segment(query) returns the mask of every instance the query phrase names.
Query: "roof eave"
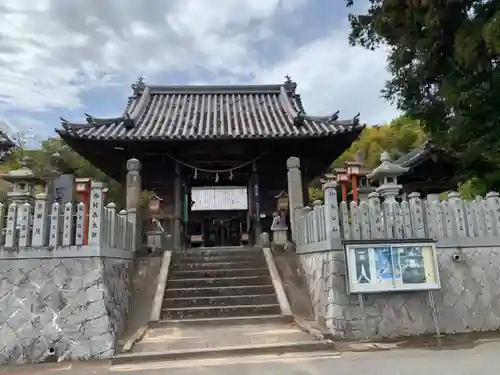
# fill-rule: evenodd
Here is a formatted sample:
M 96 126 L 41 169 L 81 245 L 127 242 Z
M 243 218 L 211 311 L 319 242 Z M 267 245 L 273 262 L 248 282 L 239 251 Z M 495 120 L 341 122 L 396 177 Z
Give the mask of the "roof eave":
M 178 142 L 183 141 L 204 141 L 227 140 L 251 140 L 288 139 L 286 140 L 295 139 L 331 138 L 338 136 L 350 134 L 355 134 L 359 136 L 365 127 L 365 125 L 357 125 L 343 131 L 335 131 L 319 134 L 304 134 L 298 135 L 292 134 L 282 135 L 278 137 L 270 137 L 258 136 L 252 137 L 244 136 L 236 137 L 228 135 L 227 136 L 211 137 L 188 137 L 180 136 L 176 138 L 158 137 L 136 137 L 132 136 L 128 137 L 115 137 L 111 138 L 99 136 L 96 137 L 76 134 L 74 129 L 56 129 L 57 134 L 74 139 L 110 141 L 114 142 L 119 141 L 135 141 L 139 142 L 156 141 Z

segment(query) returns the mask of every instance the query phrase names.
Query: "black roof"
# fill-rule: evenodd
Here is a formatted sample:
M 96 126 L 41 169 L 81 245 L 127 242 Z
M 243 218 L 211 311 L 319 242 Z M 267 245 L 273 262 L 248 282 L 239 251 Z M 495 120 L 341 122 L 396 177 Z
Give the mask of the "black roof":
M 395 164 L 401 165 L 402 167 L 406 167 L 410 168 L 427 158 L 434 151 L 440 151 L 432 142 L 428 140 L 418 147 L 404 155 L 395 161 Z
M 360 133 L 365 126 L 359 124 L 359 115 L 344 121 L 338 121 L 338 112 L 330 116 L 309 116 L 305 113 L 300 96 L 295 92 L 297 85 L 288 78 L 284 84 L 272 85 L 193 86 L 156 86 L 146 85 L 141 77 L 132 87 L 133 93 L 123 115 L 115 118 L 98 118 L 87 114 L 87 123 L 73 123 L 61 118 L 63 128 L 55 130 L 63 137 L 91 139 L 128 140 L 147 140 L 216 139 L 235 138 L 242 139 L 320 137 L 353 132 Z

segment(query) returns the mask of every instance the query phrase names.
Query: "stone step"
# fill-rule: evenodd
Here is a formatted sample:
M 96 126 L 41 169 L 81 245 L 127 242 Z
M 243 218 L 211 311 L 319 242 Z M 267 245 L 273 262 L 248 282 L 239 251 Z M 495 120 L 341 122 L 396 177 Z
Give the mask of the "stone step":
M 324 351 L 334 349 L 333 343 L 326 341 L 312 341 L 289 342 L 269 344 L 252 345 L 232 346 L 217 348 L 189 349 L 185 350 L 172 350 L 148 352 L 126 353 L 115 356 L 111 361 L 112 365 L 139 363 L 154 361 L 168 361 L 186 359 L 215 358 L 223 358 L 239 356 L 264 355 L 265 354 L 283 354 Z
M 171 279 L 181 279 L 204 278 L 236 277 L 251 276 L 269 276 L 269 272 L 267 268 L 244 268 L 222 269 L 213 269 L 191 270 L 180 270 L 174 269 L 172 270 Z
M 276 304 L 256 305 L 244 305 L 222 306 L 208 306 L 198 307 L 176 308 L 162 308 L 161 318 L 166 320 L 171 319 L 184 319 L 218 317 L 240 316 L 263 315 L 278 314 L 281 312 L 279 304 L 275 303 Z
M 155 328 L 176 327 L 180 328 L 198 326 L 202 328 L 209 326 L 217 326 L 257 324 L 265 325 L 273 322 L 287 324 L 293 322 L 293 317 L 289 315 L 273 314 L 269 315 L 236 316 L 232 317 L 223 317 L 201 318 L 161 320 L 147 323 L 149 328 Z
M 223 269 L 246 268 L 254 268 L 265 267 L 266 263 L 264 259 L 260 260 L 254 261 L 234 261 L 212 262 L 204 262 L 198 263 L 194 262 L 190 263 L 174 263 L 171 269 L 174 271 L 194 270 L 215 269 Z
M 243 277 L 229 277 L 207 278 L 172 279 L 167 280 L 167 289 L 191 288 L 214 287 L 227 287 L 234 286 L 257 285 L 273 285 L 270 276 L 245 276 Z
M 190 256 L 196 255 L 211 256 L 218 254 L 232 254 L 236 255 L 244 253 L 262 253 L 262 249 L 255 247 L 210 247 L 208 248 L 197 248 L 185 249 L 178 252 L 175 254 Z
M 196 288 L 174 288 L 168 283 L 164 298 L 175 298 L 188 297 L 193 298 L 217 296 L 253 295 L 258 294 L 271 294 L 275 293 L 274 288 L 271 284 L 267 285 L 254 285 L 232 286 L 208 286 Z
M 256 295 L 245 295 L 223 296 L 215 296 L 192 298 L 194 297 L 168 298 L 164 299 L 163 307 L 168 308 L 173 308 L 200 307 L 207 306 L 220 306 L 243 305 L 258 305 L 275 304 L 279 303 L 275 294 L 264 294 Z
M 190 256 L 177 254 L 173 260 L 174 264 L 185 263 L 207 263 L 230 262 L 235 262 L 258 261 L 265 262 L 265 259 L 262 253 L 255 252 L 255 253 L 242 252 L 238 254 L 217 254 L 205 256 L 201 255 L 194 255 Z

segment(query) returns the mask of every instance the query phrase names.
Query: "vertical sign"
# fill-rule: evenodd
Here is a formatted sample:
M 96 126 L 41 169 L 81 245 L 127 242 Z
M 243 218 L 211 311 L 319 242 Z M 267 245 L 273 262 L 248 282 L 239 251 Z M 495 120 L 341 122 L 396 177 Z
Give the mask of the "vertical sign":
M 39 194 L 36 198 L 35 205 L 33 225 L 32 240 L 32 246 L 36 247 L 40 247 L 45 245 L 48 222 L 47 209 L 47 198 L 45 194 Z
M 101 221 L 103 214 L 103 193 L 102 191 L 103 185 L 101 182 L 97 182 L 93 181 L 91 187 L 90 205 L 89 216 L 89 234 L 88 245 L 100 245 L 101 235 Z
M 86 210 L 84 202 L 80 202 L 77 206 L 77 219 L 76 223 L 75 240 L 75 245 L 80 245 L 78 246 L 84 245 L 84 239 L 86 236 L 84 235 L 85 225 L 85 214 Z

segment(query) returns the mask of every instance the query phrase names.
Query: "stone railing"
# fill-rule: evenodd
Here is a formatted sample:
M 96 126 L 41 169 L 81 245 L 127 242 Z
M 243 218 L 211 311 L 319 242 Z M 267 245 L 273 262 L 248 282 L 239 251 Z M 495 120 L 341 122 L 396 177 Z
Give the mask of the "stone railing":
M 378 193 L 374 192 L 369 195 L 368 201 L 337 204 L 336 183 L 329 182 L 324 185 L 325 203 L 315 201 L 313 207 L 295 208 L 295 219 L 296 243 L 298 252 L 309 252 L 340 248 L 341 241 L 432 238 L 436 240 L 441 247 L 453 247 L 479 241 L 484 244 L 490 243 L 494 245 L 500 242 L 500 194 L 495 192 L 490 192 L 483 198 L 479 197 L 472 201 L 464 201 L 457 192 L 449 192 L 447 200 L 440 200 L 429 201 L 420 197 L 419 193 L 411 193 L 408 198 L 401 201 L 387 199 L 382 202 Z
M 46 194 L 38 194 L 33 204 L 27 203 L 11 203 L 6 207 L 0 203 L 0 244 L 4 250 L 26 250 L 30 248 L 56 248 L 60 249 L 74 247 L 79 248 L 86 246 L 103 249 L 109 248 L 130 251 L 134 251 L 135 226 L 133 221 L 129 219 L 127 211 L 123 210 L 117 213 L 115 203 L 108 203 L 105 207 L 102 187 L 102 183 L 93 181 L 89 205 L 85 207 L 84 203 L 73 204 L 69 203 L 64 204 L 54 203 L 49 207 Z
M 296 207 L 294 211 L 293 230 L 295 234 L 294 236 L 298 252 L 306 252 L 326 250 L 340 246 L 339 211 L 336 190 L 336 183 L 329 182 L 324 185 L 324 190 L 325 204 L 318 200 L 314 202 L 313 208 L 307 207 Z
M 458 192 L 449 192 L 447 200 L 430 202 L 420 197 L 419 193 L 411 193 L 408 199 L 401 202 L 387 201 L 380 203 L 379 194 L 375 192 L 370 194 L 368 202 L 361 202 L 358 206 L 357 202 L 351 202 L 349 206 L 345 201 L 340 203 L 342 238 L 346 240 L 408 239 L 432 238 L 438 241 L 451 240 L 457 241 L 468 238 L 493 238 L 500 239 L 500 201 L 499 194 L 495 192 L 488 193 L 485 198 L 478 198 L 473 201 L 464 201 Z

